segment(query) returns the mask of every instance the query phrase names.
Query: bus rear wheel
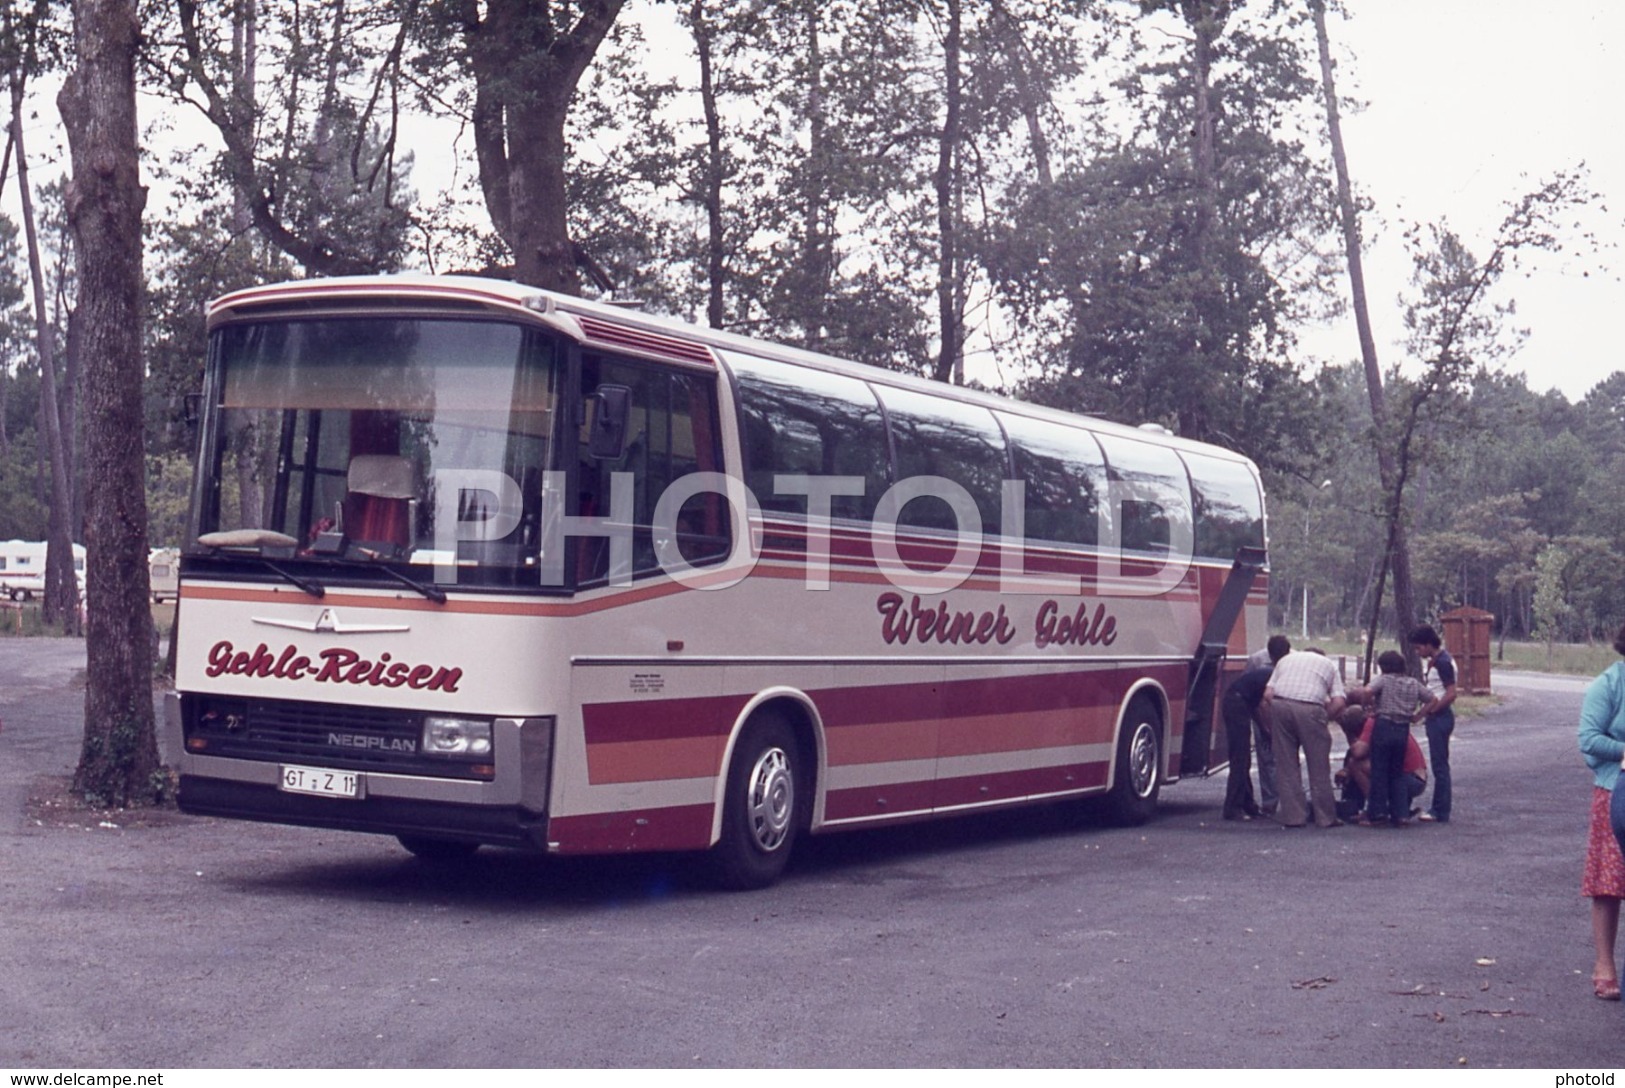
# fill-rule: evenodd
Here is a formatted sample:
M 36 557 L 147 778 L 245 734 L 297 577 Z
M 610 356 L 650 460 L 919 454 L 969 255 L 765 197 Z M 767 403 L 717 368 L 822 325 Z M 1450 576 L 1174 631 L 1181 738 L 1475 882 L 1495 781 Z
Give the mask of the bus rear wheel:
M 784 870 L 801 825 L 805 822 L 806 792 L 801 752 L 791 727 L 778 713 L 757 714 L 742 733 L 728 771 L 720 838 L 708 857 L 712 878 L 719 886 L 734 890 L 758 889 L 774 883 Z
M 1106 798 L 1107 814 L 1114 822 L 1130 826 L 1144 823 L 1155 812 L 1160 788 L 1163 726 L 1161 715 L 1153 701 L 1142 696 L 1132 700 L 1124 717 L 1116 748 L 1113 785 Z

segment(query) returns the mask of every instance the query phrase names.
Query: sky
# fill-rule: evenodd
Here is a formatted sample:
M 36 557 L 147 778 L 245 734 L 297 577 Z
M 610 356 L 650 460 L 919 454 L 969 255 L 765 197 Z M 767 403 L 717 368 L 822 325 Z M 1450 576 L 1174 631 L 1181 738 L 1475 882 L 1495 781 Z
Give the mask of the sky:
M 1541 256 L 1529 270 L 1504 275 L 1498 298 L 1516 300 L 1518 324 L 1530 337 L 1504 367 L 1524 374 L 1535 391 L 1556 388 L 1573 401 L 1625 364 L 1625 352 L 1611 322 L 1625 311 L 1625 136 L 1613 113 L 1621 81 L 1610 77 L 1625 59 L 1625 4 L 1592 0 L 1344 0 L 1352 15 L 1329 20 L 1341 96 L 1361 100 L 1364 107 L 1344 114 L 1345 139 L 1354 183 L 1375 205 L 1361 223 L 1368 243 L 1364 264 L 1380 362 L 1405 364 L 1399 295 L 1408 287 L 1411 266 L 1400 239 L 1407 224 L 1445 221 L 1477 255 L 1485 254 L 1509 203 L 1558 171 L 1586 163 L 1590 187 L 1604 198 L 1582 216 L 1603 242 L 1603 249 Z M 1303 330 L 1301 346 L 1306 362 L 1344 363 L 1359 358 L 1352 318 Z M 56 172 L 63 157 L 50 88 L 36 90 L 40 110 L 30 128 L 37 184 Z M 420 149 L 413 182 L 428 199 L 436 177 L 450 174 Z M 14 217 L 16 185 L 7 185 L 3 203 Z M 144 122 L 154 120 L 154 99 L 144 99 Z M 463 174 L 474 169 L 465 137 Z M 181 127 L 196 132 L 196 118 L 180 116 Z M 164 201 L 156 191 L 147 208 L 156 213 Z
M 1377 220 L 1362 220 L 1370 246 L 1364 265 L 1378 350 L 1384 368 L 1402 358 L 1399 295 L 1408 285 L 1411 269 L 1400 239 L 1406 223 L 1446 221 L 1477 255 L 1484 256 L 1509 203 L 1561 170 L 1586 163 L 1590 187 L 1604 199 L 1581 216 L 1604 248 L 1540 257 L 1527 273 L 1507 272 L 1498 297 L 1516 300 L 1516 324 L 1529 330 L 1529 339 L 1504 367 L 1524 374 L 1536 392 L 1555 388 L 1574 401 L 1625 363 L 1625 351 L 1611 321 L 1625 313 L 1625 138 L 1615 115 L 1625 48 L 1625 6 L 1600 0 L 1545 0 L 1541 4 L 1503 0 L 1348 0 L 1351 18 L 1329 20 L 1341 94 L 1365 101 L 1365 108 L 1343 119 L 1349 166 L 1357 187 L 1374 201 Z M 1359 357 L 1352 319 L 1306 333 L 1303 347 L 1328 361 L 1343 362 Z

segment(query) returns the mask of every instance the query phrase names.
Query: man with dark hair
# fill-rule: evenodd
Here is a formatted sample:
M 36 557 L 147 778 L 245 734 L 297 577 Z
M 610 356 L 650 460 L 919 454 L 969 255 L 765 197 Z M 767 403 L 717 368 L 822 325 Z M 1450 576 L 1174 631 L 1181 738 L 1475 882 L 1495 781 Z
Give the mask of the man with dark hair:
M 1276 786 L 1276 765 L 1273 746 L 1271 723 L 1262 712 L 1251 715 L 1253 739 L 1258 771 L 1260 812 L 1264 815 L 1274 815 L 1278 807 L 1278 796 Z M 1285 635 L 1277 634 L 1269 638 L 1265 648 L 1250 655 L 1247 659 L 1247 669 L 1270 666 L 1291 651 L 1291 644 Z
M 1223 818 L 1227 820 L 1252 819 L 1262 814 L 1252 793 L 1250 776 L 1249 729 L 1253 727 L 1266 728 L 1260 708 L 1265 688 L 1273 672 L 1275 662 L 1290 650 L 1283 636 L 1273 636 L 1267 647 L 1267 663 L 1254 665 L 1249 657 L 1249 667 L 1234 680 L 1225 692 L 1221 708 L 1226 733 L 1229 768 Z M 1265 750 L 1260 747 L 1261 791 L 1271 812 L 1274 808 L 1275 791 L 1273 782 L 1265 778 L 1263 767 Z M 1272 759 L 1270 773 L 1274 771 Z
M 1434 784 L 1429 810 L 1421 815 L 1420 819 L 1429 822 L 1448 823 L 1451 817 L 1452 789 L 1449 749 L 1455 718 L 1451 707 L 1457 696 L 1456 673 L 1452 657 L 1444 650 L 1437 632 L 1430 625 L 1420 625 L 1410 632 L 1408 641 L 1424 661 L 1424 682 L 1432 698 L 1425 708 L 1425 731 Z

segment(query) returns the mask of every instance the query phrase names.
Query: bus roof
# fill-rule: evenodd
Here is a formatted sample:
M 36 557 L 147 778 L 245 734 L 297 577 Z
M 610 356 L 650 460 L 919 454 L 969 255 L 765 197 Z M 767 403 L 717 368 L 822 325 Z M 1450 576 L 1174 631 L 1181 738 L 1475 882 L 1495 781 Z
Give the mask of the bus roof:
M 726 352 L 738 352 L 973 404 L 1000 411 L 1071 424 L 1086 420 L 1090 429 L 1246 464 L 1256 470 L 1248 458 L 1226 448 L 1176 436 L 1155 423 L 1136 427 L 1081 413 L 1069 412 L 768 341 L 759 340 L 620 305 L 589 300 L 506 281 L 475 276 L 408 274 L 323 278 L 270 284 L 234 291 L 208 303 L 207 319 L 210 330 L 222 324 L 271 316 L 286 318 L 304 312 L 365 311 L 365 300 L 387 298 L 392 306 L 435 311 L 487 312 L 544 324 L 577 340 L 689 365 L 726 363 Z

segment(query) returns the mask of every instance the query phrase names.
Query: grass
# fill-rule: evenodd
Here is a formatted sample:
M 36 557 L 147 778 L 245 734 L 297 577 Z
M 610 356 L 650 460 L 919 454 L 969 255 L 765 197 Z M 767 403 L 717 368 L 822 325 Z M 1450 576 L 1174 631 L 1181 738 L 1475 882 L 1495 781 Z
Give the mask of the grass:
M 64 633 L 60 627 L 46 624 L 42 618 L 39 598 L 35 598 L 32 602 L 17 604 L 7 601 L 0 601 L 0 638 L 15 637 L 61 637 Z M 173 627 L 175 612 L 175 603 L 168 602 L 151 606 L 154 625 L 161 638 L 166 637 Z
M 1543 642 L 1493 640 L 1490 647 L 1492 684 L 1494 673 L 1499 670 L 1527 671 L 1591 677 L 1599 674 L 1620 658 L 1609 643 L 1555 643 L 1550 648 Z M 1333 657 L 1344 656 L 1348 658 L 1347 675 L 1355 675 L 1358 663 L 1363 661 L 1365 649 L 1363 640 L 1332 637 L 1318 639 L 1311 637 L 1308 644 L 1317 646 Z M 1395 643 L 1379 640 L 1375 652 L 1398 647 Z
M 15 603 L 8 601 L 0 601 L 0 638 L 11 637 L 49 637 L 60 636 L 64 633 L 59 627 L 48 625 L 43 620 L 38 598 L 28 603 Z

